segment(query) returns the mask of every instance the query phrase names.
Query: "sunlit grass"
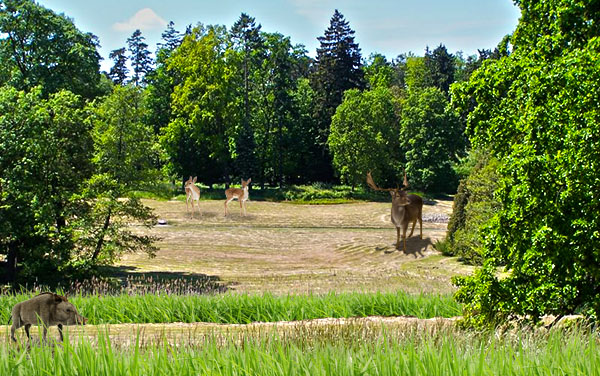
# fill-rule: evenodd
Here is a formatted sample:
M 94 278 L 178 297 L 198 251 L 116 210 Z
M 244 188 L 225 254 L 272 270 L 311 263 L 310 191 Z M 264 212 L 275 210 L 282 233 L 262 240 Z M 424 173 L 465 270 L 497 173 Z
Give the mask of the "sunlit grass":
M 461 314 L 461 306 L 449 296 L 424 294 L 418 295 L 411 295 L 401 292 L 395 293 L 332 293 L 321 295 L 285 295 L 281 296 L 269 294 L 251 295 L 230 293 L 218 295 L 129 294 L 123 293 L 116 295 L 75 295 L 68 298 L 87 319 L 90 324 L 116 323 L 140 323 L 207 322 L 233 324 L 244 324 L 254 322 L 267 322 L 301 320 L 321 318 L 361 317 L 370 316 L 413 316 L 421 318 L 444 317 L 453 317 Z M 0 296 L 0 320 L 8 321 L 11 307 L 18 302 L 30 298 L 32 294 L 19 294 L 15 296 Z
M 526 331 L 500 335 L 496 333 L 476 333 L 454 329 L 447 329 L 434 332 L 421 331 L 416 328 L 408 331 L 382 330 L 370 334 L 360 331 L 328 336 L 320 333 L 301 332 L 297 335 L 282 337 L 275 332 L 255 334 L 240 338 L 224 339 L 210 335 L 195 343 L 165 341 L 145 345 L 139 336 L 126 345 L 111 342 L 110 338 L 102 334 L 93 340 L 83 338 L 76 341 L 48 346 L 32 345 L 29 349 L 8 344 L 0 345 L 0 374 L 5 375 L 224 375 L 600 375 L 600 349 L 597 333 L 579 329 L 565 331 L 555 330 L 548 332 Z

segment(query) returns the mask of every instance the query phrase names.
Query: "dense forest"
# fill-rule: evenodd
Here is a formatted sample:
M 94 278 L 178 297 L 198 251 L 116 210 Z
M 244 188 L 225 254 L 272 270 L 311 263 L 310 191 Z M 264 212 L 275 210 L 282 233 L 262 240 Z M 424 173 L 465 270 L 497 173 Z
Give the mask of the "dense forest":
M 480 50 L 480 55 L 463 58 L 461 54 L 450 54 L 442 44 L 422 57 L 403 53 L 391 62 L 378 53 L 364 59 L 348 22 L 337 9 L 321 37 L 315 60 L 283 34 L 263 32 L 255 18 L 243 13 L 231 27 L 197 24 L 180 32 L 170 22 L 154 55 L 139 29 L 109 55 L 112 66 L 108 72 L 100 72 L 99 40 L 92 34 L 78 30 L 71 19 L 30 1 L 6 1 L 0 7 L 0 110 L 2 202 L 0 240 L 2 254 L 6 254 L 5 280 L 30 280 L 57 270 L 68 276 L 114 262 L 122 252 L 141 250 L 153 253 L 152 238 L 132 234 L 125 223 L 138 220 L 151 227 L 155 216 L 131 193 L 168 181 L 180 183 L 191 174 L 204 184 L 227 184 L 251 177 L 256 185 L 279 187 L 317 182 L 363 185 L 366 172 L 372 170 L 378 181 L 396 185 L 404 167 L 416 189 L 452 193 L 459 182 L 453 166 L 467 152 L 462 120 L 449 107 L 449 87 L 455 81 L 464 81 L 484 60 L 501 56 L 499 51 Z
M 469 306 L 475 320 L 517 315 L 538 317 L 543 313 L 600 312 L 599 159 L 600 87 L 598 1 L 555 0 L 542 2 L 518 0 L 522 15 L 516 31 L 500 41 L 494 50 L 481 49 L 476 57 L 449 52 L 443 44 L 431 49 L 424 45 L 424 56 L 401 52 L 391 60 L 380 54 L 363 57 L 351 26 L 337 9 L 320 37 L 315 58 L 284 34 L 263 32 L 258 21 L 243 12 L 233 26 L 193 24 L 180 31 L 170 22 L 154 54 L 139 29 L 110 55 L 112 69 L 101 73 L 98 37 L 77 29 L 72 20 L 30 1 L 5 0 L 0 5 L 0 254 L 5 255 L 2 280 L 24 282 L 43 276 L 74 278 L 85 276 L 97 266 L 112 264 L 124 251 L 154 252 L 153 238 L 133 233 L 126 225 L 133 221 L 152 227 L 156 217 L 133 193 L 166 181 L 181 183 L 191 174 L 204 184 L 231 184 L 250 177 L 259 187 L 325 182 L 361 186 L 368 170 L 381 185 L 397 185 L 404 169 L 414 189 L 429 192 L 457 193 L 448 239 L 439 249 L 482 267 L 473 277 L 457 279 L 459 299 Z M 509 277 L 497 279 L 498 267 L 509 271 Z

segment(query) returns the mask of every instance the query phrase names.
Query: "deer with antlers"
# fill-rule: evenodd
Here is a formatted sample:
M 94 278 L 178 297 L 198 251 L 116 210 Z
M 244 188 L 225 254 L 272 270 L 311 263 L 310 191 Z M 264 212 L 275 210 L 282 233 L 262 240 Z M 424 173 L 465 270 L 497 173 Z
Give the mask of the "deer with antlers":
M 402 188 L 378 188 L 374 182 L 370 172 L 367 175 L 367 184 L 373 189 L 379 191 L 389 191 L 392 198 L 391 221 L 395 225 L 397 232 L 396 248 L 400 247 L 400 230 L 402 227 L 403 251 L 406 252 L 406 233 L 408 224 L 412 222 L 412 227 L 409 236 L 412 236 L 417 220 L 419 221 L 420 227 L 420 237 L 422 240 L 422 214 L 423 200 L 420 196 L 413 194 L 407 194 L 405 190 L 408 186 L 408 182 L 406 172 L 404 172 L 404 180 Z
M 191 201 L 192 210 L 191 214 L 191 218 L 193 219 L 194 209 L 194 201 L 198 209 L 199 214 L 202 216 L 199 205 L 200 190 L 195 184 L 197 180 L 197 176 L 192 179 L 191 175 L 187 181 L 186 181 L 184 186 L 186 194 L 186 209 L 189 214 L 189 204 Z
M 246 214 L 245 202 L 249 199 L 248 185 L 250 184 L 251 178 L 246 181 L 241 180 L 242 188 L 228 188 L 225 192 L 226 198 L 225 205 L 225 217 L 228 213 L 228 203 L 233 200 L 236 199 L 240 202 L 240 213 L 242 216 Z

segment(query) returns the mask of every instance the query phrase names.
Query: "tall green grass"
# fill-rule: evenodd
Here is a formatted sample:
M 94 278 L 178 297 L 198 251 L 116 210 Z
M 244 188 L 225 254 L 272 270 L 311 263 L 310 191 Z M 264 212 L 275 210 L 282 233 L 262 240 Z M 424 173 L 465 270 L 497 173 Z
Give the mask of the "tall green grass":
M 598 333 L 579 330 L 567 331 L 552 331 L 544 334 L 525 332 L 499 337 L 495 333 L 475 334 L 453 329 L 431 333 L 415 331 L 404 333 L 389 332 L 370 337 L 345 339 L 313 337 L 286 339 L 273 334 L 233 341 L 222 342 L 209 338 L 199 346 L 165 342 L 142 347 L 139 337 L 127 345 L 114 344 L 103 334 L 94 342 L 83 338 L 74 345 L 66 341 L 63 345 L 45 346 L 32 346 L 29 350 L 6 344 L 0 345 L 0 375 L 54 375 L 58 376 L 77 375 L 235 375 L 394 375 L 600 375 L 600 347 L 598 343 Z
M 266 322 L 300 320 L 322 318 L 360 317 L 377 315 L 386 316 L 408 315 L 423 318 L 456 316 L 461 314 L 461 307 L 451 296 L 433 295 L 411 295 L 401 292 L 395 293 L 333 293 L 322 295 L 296 295 L 278 296 L 270 294 L 256 295 L 244 295 L 231 293 L 218 295 L 164 295 L 152 294 L 134 295 L 122 294 L 111 296 L 76 295 L 69 298 L 81 314 L 88 318 L 90 324 L 198 322 L 208 322 L 234 324 L 242 324 L 261 321 Z M 12 307 L 16 303 L 30 298 L 34 294 L 0 295 L 0 322 L 7 323 Z

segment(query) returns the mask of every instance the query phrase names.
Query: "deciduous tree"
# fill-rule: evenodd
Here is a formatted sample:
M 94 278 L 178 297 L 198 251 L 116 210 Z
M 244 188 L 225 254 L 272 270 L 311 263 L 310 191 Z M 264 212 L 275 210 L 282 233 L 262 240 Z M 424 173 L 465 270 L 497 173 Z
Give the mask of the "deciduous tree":
M 513 51 L 508 57 L 486 61 L 471 77 L 468 83 L 456 87 L 453 95 L 456 107 L 466 114 L 468 134 L 475 147 L 488 148 L 501 163 L 499 185 L 496 195 L 503 206 L 489 223 L 484 235 L 484 267 L 473 276 L 456 280 L 460 287 L 457 298 L 466 304 L 466 314 L 475 324 L 488 325 L 510 317 L 522 317 L 535 321 L 545 314 L 561 315 L 579 312 L 596 318 L 600 317 L 600 225 L 598 213 L 600 209 L 599 171 L 600 151 L 600 113 L 597 99 L 600 95 L 597 57 L 600 53 L 600 28 L 595 20 L 598 2 L 552 0 L 543 2 L 518 1 L 522 14 L 513 39 Z M 496 273 L 499 266 L 504 266 L 505 274 L 501 279 Z
M 39 85 L 45 97 L 64 89 L 87 98 L 92 98 L 101 94 L 99 86 L 100 80 L 99 66 L 100 56 L 97 50 L 99 44 L 97 37 L 90 33 L 83 33 L 76 28 L 72 21 L 63 15 L 59 15 L 30 0 L 5 0 L 0 3 L 0 84 L 13 86 L 20 90 L 29 90 Z

